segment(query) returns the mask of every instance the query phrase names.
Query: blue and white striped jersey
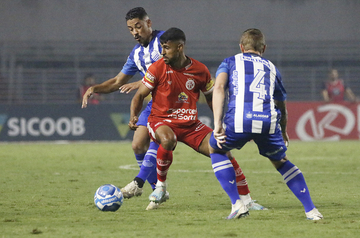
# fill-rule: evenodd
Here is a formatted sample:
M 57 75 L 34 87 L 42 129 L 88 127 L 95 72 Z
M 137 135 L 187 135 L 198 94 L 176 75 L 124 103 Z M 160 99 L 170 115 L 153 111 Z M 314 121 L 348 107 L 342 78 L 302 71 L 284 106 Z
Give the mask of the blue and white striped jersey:
M 143 78 L 149 66 L 156 61 L 161 58 L 161 50 L 162 50 L 159 38 L 165 31 L 153 31 L 153 35 L 152 39 L 149 44 L 145 47 L 140 44 L 138 44 L 134 47 L 122 69 L 121 72 L 128 75 L 135 75 L 138 71 Z
M 280 101 L 286 100 L 286 92 L 283 86 L 280 73 L 272 62 L 255 54 L 245 53 L 241 53 L 225 59 L 218 68 L 216 75 L 225 71 L 228 75 L 228 91 L 229 89 L 228 108 L 224 120 L 227 130 L 229 129 L 237 133 L 273 134 L 278 124 L 278 120 L 280 117 L 280 111 L 275 106 L 274 99 Z

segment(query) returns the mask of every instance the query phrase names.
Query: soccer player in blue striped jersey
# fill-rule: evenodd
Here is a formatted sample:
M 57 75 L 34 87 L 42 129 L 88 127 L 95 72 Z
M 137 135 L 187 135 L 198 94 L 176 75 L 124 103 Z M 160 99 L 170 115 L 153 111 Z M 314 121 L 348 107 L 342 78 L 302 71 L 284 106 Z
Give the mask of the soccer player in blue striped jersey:
M 125 64 L 119 74 L 112 78 L 100 84 L 90 87 L 83 96 L 82 107 L 83 108 L 87 107 L 88 100 L 94 93 L 110 93 L 119 90 L 121 87 L 121 91 L 126 93 L 138 88 L 141 83 L 141 80 L 132 83 L 128 83 L 131 78 L 137 73 L 140 73 L 141 77 L 143 77 L 149 66 L 156 61 L 161 58 L 161 51 L 162 49 L 159 40 L 159 38 L 164 31 L 152 30 L 152 23 L 143 7 L 137 7 L 130 10 L 125 17 L 128 29 L 134 38 L 138 43 L 131 52 Z M 133 137 L 132 146 L 135 156 L 139 166 L 145 165 L 138 176 L 140 179 L 148 181 L 154 190 L 157 181 L 156 166 L 156 152 L 158 148 L 158 145 L 150 140 L 147 129 L 147 118 L 150 113 L 152 101 L 151 100 L 139 117 L 139 127 L 135 132 Z M 128 198 L 135 195 L 141 195 L 142 189 L 135 191 L 131 194 L 124 193 L 124 197 Z
M 210 154 L 215 174 L 222 185 L 233 186 L 230 182 L 234 180 L 234 174 L 225 164 L 230 163 L 224 153 L 234 148 L 241 149 L 248 141 L 252 140 L 257 144 L 260 154 L 268 158 L 282 176 L 288 187 L 300 201 L 303 205 L 307 219 L 314 220 L 322 219 L 323 217 L 313 204 L 308 188 L 303 175 L 299 168 L 287 159 L 286 152 L 289 140 L 286 130 L 287 121 L 286 98 L 286 92 L 282 82 L 280 73 L 273 63 L 262 57 L 266 47 L 265 38 L 260 30 L 252 28 L 245 31 L 241 36 L 240 45 L 241 53 L 225 59 L 218 68 L 216 75 L 216 79 L 213 96 L 214 131 L 210 139 Z M 242 205 L 238 195 L 228 193 L 233 205 L 232 213 L 235 217 Z M 224 105 L 226 97 L 228 97 L 227 110 L 224 117 Z

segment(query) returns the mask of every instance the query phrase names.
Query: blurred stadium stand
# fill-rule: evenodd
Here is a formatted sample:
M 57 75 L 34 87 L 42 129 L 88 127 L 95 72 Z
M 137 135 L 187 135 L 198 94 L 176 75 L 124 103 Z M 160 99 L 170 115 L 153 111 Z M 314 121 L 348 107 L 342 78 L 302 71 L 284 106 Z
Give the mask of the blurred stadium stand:
M 96 76 L 98 84 L 114 76 L 119 72 L 126 60 L 128 54 L 134 45 L 133 41 L 121 42 L 32 42 L 22 41 L 20 42 L 0 42 L 0 103 L 5 104 L 60 104 L 77 103 L 76 91 L 86 73 L 92 73 Z M 272 61 L 281 71 L 287 92 L 289 101 L 316 101 L 321 100 L 321 90 L 329 68 L 338 68 L 340 75 L 359 97 L 360 93 L 360 41 L 338 41 L 314 42 L 310 41 L 284 42 L 275 42 L 267 41 L 268 48 L 264 56 Z M 207 65 L 210 71 L 214 75 L 218 66 L 223 59 L 239 52 L 238 41 L 213 41 L 209 42 L 203 41 L 188 41 L 187 46 L 187 55 L 201 61 Z M 105 96 L 105 103 L 114 104 L 129 100 L 129 96 L 113 93 Z M 136 75 L 135 79 L 140 79 L 140 75 Z

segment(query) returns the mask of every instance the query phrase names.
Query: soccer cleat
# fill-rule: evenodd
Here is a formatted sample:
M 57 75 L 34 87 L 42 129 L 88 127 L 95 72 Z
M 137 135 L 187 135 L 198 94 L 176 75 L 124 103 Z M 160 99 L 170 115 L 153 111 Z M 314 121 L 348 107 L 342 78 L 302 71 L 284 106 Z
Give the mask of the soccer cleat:
M 315 208 L 314 209 L 310 210 L 312 211 L 306 212 L 306 216 L 308 220 L 318 220 L 323 219 L 323 215 Z
M 248 209 L 243 203 L 240 199 L 238 200 L 237 200 L 235 204 L 232 205 L 232 210 L 230 214 L 226 219 L 237 219 L 248 216 L 249 214 Z
M 166 186 L 159 186 L 157 185 L 155 189 L 149 196 L 149 198 L 150 202 L 161 203 L 161 202 L 164 198 L 166 193 Z
M 158 208 L 161 203 L 166 202 L 167 199 L 168 201 L 169 197 L 169 193 L 170 192 L 166 191 L 165 196 L 163 198 L 159 203 L 155 203 L 154 201 L 150 201 L 149 205 L 147 206 L 146 210 L 153 210 Z
M 141 196 L 141 195 L 143 192 L 143 188 L 139 188 L 137 183 L 136 181 L 132 181 L 124 187 L 120 189 L 124 197 L 124 198 L 128 198 L 128 199 L 133 197 L 134 196 Z
M 247 210 L 268 210 L 267 208 L 257 203 L 256 204 L 256 200 L 251 200 L 251 202 L 247 204 L 246 203 L 246 207 L 249 209 Z

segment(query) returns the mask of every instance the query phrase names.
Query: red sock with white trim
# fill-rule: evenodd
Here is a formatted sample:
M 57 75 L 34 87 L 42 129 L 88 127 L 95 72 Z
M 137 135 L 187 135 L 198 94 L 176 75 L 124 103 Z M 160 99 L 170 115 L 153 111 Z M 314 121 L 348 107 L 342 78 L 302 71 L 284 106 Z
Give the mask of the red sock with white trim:
M 171 150 L 166 150 L 160 145 L 157 152 L 157 177 L 158 181 L 165 182 L 166 180 L 167 175 L 168 171 L 169 168 L 172 163 L 173 159 L 173 151 Z
M 231 161 L 232 164 L 234 168 L 236 177 L 236 182 L 239 195 L 246 195 L 250 193 L 250 191 L 248 187 L 248 183 L 247 183 L 245 175 L 244 176 L 243 172 L 234 157 Z

